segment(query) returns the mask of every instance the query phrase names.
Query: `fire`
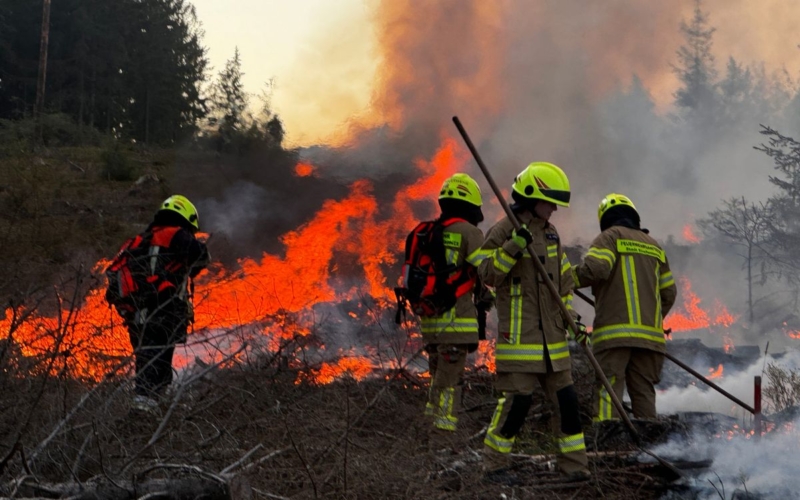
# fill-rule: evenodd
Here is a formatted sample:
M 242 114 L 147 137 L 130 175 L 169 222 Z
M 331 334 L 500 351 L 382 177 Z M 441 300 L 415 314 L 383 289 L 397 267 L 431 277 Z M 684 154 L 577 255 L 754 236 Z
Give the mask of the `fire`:
M 787 322 L 783 322 L 782 324 L 782 328 L 784 332 L 789 338 L 796 339 L 800 339 L 800 331 L 798 330 L 789 330 Z
M 728 335 L 724 335 L 724 342 L 723 347 L 725 354 L 729 354 L 735 351 L 735 346 L 732 339 Z
M 315 169 L 313 165 L 307 163 L 299 162 L 295 167 L 295 174 L 299 177 L 306 177 L 310 176 L 314 173 Z
M 707 378 L 712 379 L 714 379 L 721 378 L 723 374 L 723 368 L 724 370 L 723 364 L 718 364 L 720 365 L 716 368 L 717 369 L 709 368 L 709 374 Z
M 344 376 L 348 375 L 357 381 L 361 381 L 370 375 L 375 368 L 370 359 L 362 356 L 355 356 L 351 357 L 341 357 L 334 363 L 323 362 L 319 369 L 312 369 L 309 374 L 301 373 L 295 383 L 298 384 L 305 380 L 310 380 L 318 384 L 328 384 Z
M 726 307 L 719 301 L 714 301 L 713 312 L 710 314 L 700 307 L 701 299 L 693 292 L 690 280 L 682 276 L 679 280 L 681 290 L 680 294 L 683 298 L 682 311 L 672 311 L 664 321 L 664 327 L 675 332 L 680 332 L 717 327 L 727 328 L 737 321 L 739 316 L 730 313 Z
M 491 373 L 496 373 L 496 366 L 494 354 L 495 346 L 494 341 L 487 341 L 479 342 L 477 351 L 476 352 L 476 358 L 475 365 L 479 367 L 484 367 Z
M 683 226 L 682 235 L 685 241 L 692 244 L 696 244 L 700 243 L 701 239 L 695 232 L 693 225 L 690 222 Z
M 387 308 L 394 296 L 392 289 L 398 273 L 398 259 L 406 234 L 421 216 L 434 218 L 436 196 L 443 180 L 464 167 L 468 155 L 453 138 L 445 137 L 431 160 L 419 159 L 414 163 L 419 175 L 414 183 L 396 192 L 390 210 L 382 210 L 369 180 L 354 181 L 346 198 L 326 201 L 311 220 L 280 237 L 285 249 L 282 255 L 263 254 L 260 259 L 242 259 L 235 270 L 214 266 L 198 277 L 194 294 L 195 316 L 194 330 L 200 332 L 225 332 L 248 326 L 269 339 L 265 344 L 274 351 L 291 340 L 309 336 L 316 320 L 313 308 L 317 305 L 371 297 L 382 308 Z M 103 283 L 86 296 L 78 309 L 71 312 L 66 309 L 53 316 L 35 315 L 21 325 L 14 325 L 13 337 L 26 357 L 43 356 L 57 347 L 59 356 L 52 368 L 54 373 L 66 369 L 71 375 L 86 380 L 98 380 L 114 366 L 130 356 L 128 333 L 103 298 L 104 288 Z M 310 372 L 305 379 L 323 384 L 348 374 L 359 381 L 375 369 L 369 358 L 351 353 Z M 315 167 L 300 162 L 294 170 L 298 176 L 312 175 Z M 0 332 L 12 332 L 12 311 L 6 311 L 6 319 L 0 321 Z M 94 272 L 100 273 L 108 262 L 99 262 Z M 425 201 L 430 202 L 428 212 L 420 214 Z M 224 353 L 216 353 L 217 361 L 225 357 Z M 176 358 L 177 367 L 185 362 Z M 349 317 L 361 316 L 351 311 Z

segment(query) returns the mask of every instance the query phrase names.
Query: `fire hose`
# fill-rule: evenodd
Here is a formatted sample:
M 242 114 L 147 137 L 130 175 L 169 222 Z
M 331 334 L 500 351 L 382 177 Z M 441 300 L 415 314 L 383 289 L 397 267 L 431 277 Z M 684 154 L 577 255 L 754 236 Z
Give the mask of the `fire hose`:
M 719 386 L 668 352 L 664 352 L 665 357 L 704 383 L 746 410 L 753 414 L 757 413 L 755 409 L 742 401 L 723 389 Z M 596 302 L 579 290 L 574 290 L 574 294 L 584 300 L 585 302 L 594 307 Z
M 584 352 L 590 361 L 596 373 L 597 377 L 601 380 L 617 411 L 624 423 L 634 443 L 640 451 L 654 458 L 674 475 L 676 479 L 683 477 L 683 473 L 672 464 L 643 447 L 640 435 L 625 411 L 620 401 L 591 350 L 585 343 L 580 343 Z M 520 229 L 521 225 L 507 203 L 485 164 L 457 116 L 453 116 L 453 121 L 509 219 L 516 230 Z M 532 244 L 528 244 L 527 249 L 535 269 L 554 298 L 564 319 L 573 332 L 579 332 L 578 328 L 569 312 L 553 282 L 548 275 Z

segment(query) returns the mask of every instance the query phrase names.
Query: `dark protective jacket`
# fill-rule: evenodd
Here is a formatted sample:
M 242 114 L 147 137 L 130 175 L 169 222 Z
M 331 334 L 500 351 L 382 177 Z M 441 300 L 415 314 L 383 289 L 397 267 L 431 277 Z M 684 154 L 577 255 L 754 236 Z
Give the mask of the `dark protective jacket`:
M 665 352 L 665 340 L 663 332 L 663 319 L 675 303 L 677 290 L 666 254 L 656 241 L 642 230 L 618 225 L 604 230 L 592 243 L 582 264 L 573 268 L 574 281 L 578 288 L 591 286 L 596 302 L 592 340 L 595 352 L 617 347 L 636 347 Z
M 486 285 L 495 287 L 499 334 L 496 346 L 496 372 L 547 373 L 546 355 L 551 360 L 553 371 L 570 370 L 571 364 L 564 320 L 559 308 L 544 282 L 536 271 L 528 251 L 520 248 L 512 239 L 513 223 L 506 217 L 489 230 L 483 248 L 489 252 L 490 257 L 483 261 L 479 268 L 479 275 Z M 570 263 L 562 248 L 558 232 L 552 224 L 535 217 L 526 211 L 518 219 L 527 226 L 533 237 L 534 249 L 554 283 L 568 309 L 572 313 L 573 283 Z

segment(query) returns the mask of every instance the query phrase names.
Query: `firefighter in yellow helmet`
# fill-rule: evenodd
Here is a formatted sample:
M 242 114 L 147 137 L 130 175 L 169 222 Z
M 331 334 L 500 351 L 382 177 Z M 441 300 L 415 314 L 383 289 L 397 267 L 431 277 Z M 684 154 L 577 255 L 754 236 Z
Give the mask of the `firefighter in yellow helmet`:
M 496 390 L 501 394 L 484 441 L 484 455 L 488 470 L 500 468 L 509 463 L 508 457 L 532 403 L 532 394 L 538 381 L 548 398 L 560 407 L 560 419 L 553 418 L 551 424 L 557 437 L 559 470 L 574 481 L 589 478 L 588 463 L 579 412 L 578 399 L 571 375 L 571 366 L 565 321 L 556 302 L 538 275 L 526 249 L 530 242 L 571 313 L 573 284 L 570 263 L 563 250 L 557 230 L 549 221 L 559 206 L 569 207 L 570 185 L 566 175 L 557 165 L 536 161 L 523 170 L 514 180 L 511 207 L 523 228 L 516 231 L 507 216 L 489 230 L 483 248 L 492 254 L 479 266 L 479 275 L 486 284 L 495 288 L 499 331 L 496 348 Z M 585 331 L 578 332 L 579 341 L 586 341 Z
M 424 247 L 435 257 L 438 250 L 450 271 L 440 276 L 452 285 L 436 291 L 448 297 L 428 297 L 429 302 L 445 304 L 436 315 L 422 314 L 420 307 L 413 307 L 420 316 L 421 331 L 428 355 L 431 383 L 424 414 L 433 421 L 429 434 L 429 448 L 436 449 L 457 444 L 455 436 L 461 397 L 462 376 L 468 352 L 476 350 L 479 339 L 479 323 L 476 302 L 480 302 L 485 309 L 488 300 L 485 295 L 476 300 L 476 290 L 486 292 L 477 282 L 477 266 L 485 257 L 482 251 L 483 234 L 476 226 L 483 220 L 481 191 L 476 181 L 466 174 L 458 173 L 445 180 L 437 199 L 442 213 L 436 221 L 422 223 L 410 234 L 405 254 L 422 251 L 411 241 L 431 235 L 433 245 Z M 404 269 L 405 280 L 408 287 L 415 288 L 408 276 L 409 270 Z
M 647 230 L 641 228 L 639 215 L 632 201 L 625 195 L 611 193 L 601 201 L 598 211 L 601 233 L 594 239 L 582 264 L 572 270 L 577 287 L 591 287 L 596 303 L 592 336 L 594 353 L 620 401 L 626 386 L 631 399 L 634 417 L 644 419 L 657 419 L 654 385 L 659 382 L 664 359 L 665 343 L 662 321 L 676 301 L 677 289 L 665 252 Z M 606 390 L 598 379 L 595 394 L 594 421 L 601 421 L 619 417 Z
M 135 384 L 132 411 L 157 413 L 160 398 L 173 379 L 172 361 L 175 345 L 186 341 L 187 329 L 193 318 L 190 293 L 190 281 L 208 265 L 209 255 L 206 245 L 195 237 L 199 227 L 198 213 L 194 205 L 184 196 L 172 195 L 163 202 L 145 231 L 125 242 L 105 273 L 110 281 L 104 298 L 116 308 L 128 330 L 135 362 Z

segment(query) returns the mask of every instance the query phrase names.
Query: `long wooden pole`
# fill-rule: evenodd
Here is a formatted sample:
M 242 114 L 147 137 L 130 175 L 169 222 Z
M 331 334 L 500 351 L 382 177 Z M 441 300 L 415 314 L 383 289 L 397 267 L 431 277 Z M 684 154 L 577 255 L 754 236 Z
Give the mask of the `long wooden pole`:
M 641 447 L 641 437 L 631 421 L 599 364 L 588 346 L 584 343 L 579 343 L 593 366 L 598 378 L 603 384 L 634 442 L 641 450 L 654 458 L 678 477 L 684 476 L 675 466 L 651 452 Z M 459 119 L 454 116 L 453 121 L 508 217 L 515 229 L 519 229 L 521 225 L 506 201 Z M 578 328 L 562 300 L 561 295 L 548 275 L 542 263 L 537 256 L 532 244 L 528 244 L 527 249 L 537 272 L 554 298 L 554 302 L 558 305 L 562 315 L 573 332 L 579 332 Z
M 701 374 L 679 359 L 667 352 L 665 352 L 665 357 L 710 387 L 751 413 L 755 414 L 756 410 L 750 406 L 723 389 L 715 383 Z M 589 297 L 579 290 L 575 290 L 574 293 L 590 305 L 594 306 L 595 302 Z

